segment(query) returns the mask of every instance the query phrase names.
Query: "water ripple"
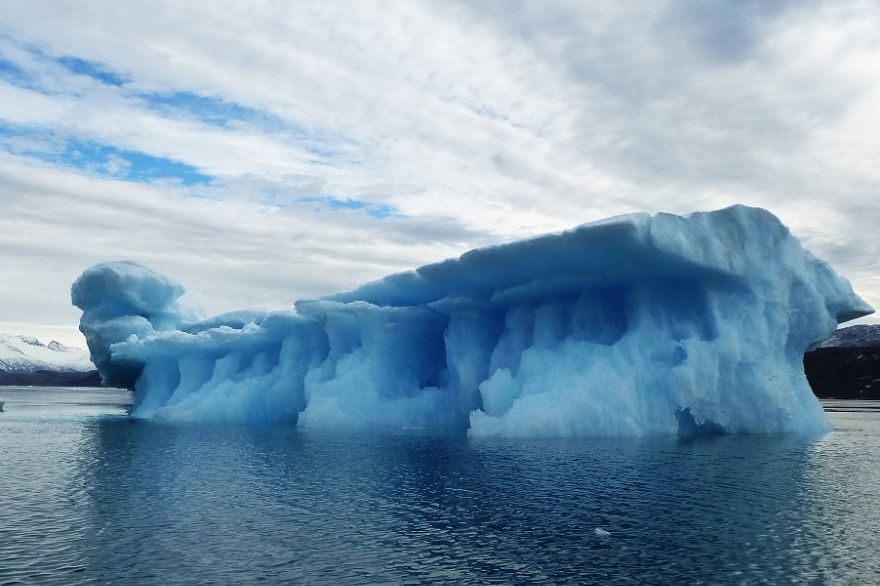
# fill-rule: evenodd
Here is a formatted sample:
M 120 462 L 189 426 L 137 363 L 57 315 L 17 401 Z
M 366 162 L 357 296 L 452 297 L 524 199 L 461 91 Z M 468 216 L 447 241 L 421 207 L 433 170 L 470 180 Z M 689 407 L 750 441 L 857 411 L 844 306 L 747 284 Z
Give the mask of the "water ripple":
M 291 582 L 343 584 L 412 583 L 510 584 L 515 583 L 697 584 L 880 583 L 877 452 L 880 447 L 880 412 L 843 411 L 837 402 L 832 416 L 838 431 L 818 439 L 786 437 L 732 437 L 685 445 L 667 437 L 642 440 L 488 440 L 403 434 L 308 434 L 291 427 L 183 426 L 138 423 L 120 415 L 121 397 L 106 395 L 104 410 L 92 411 L 101 395 L 59 403 L 58 395 L 11 402 L 0 422 L 0 583 L 216 583 Z

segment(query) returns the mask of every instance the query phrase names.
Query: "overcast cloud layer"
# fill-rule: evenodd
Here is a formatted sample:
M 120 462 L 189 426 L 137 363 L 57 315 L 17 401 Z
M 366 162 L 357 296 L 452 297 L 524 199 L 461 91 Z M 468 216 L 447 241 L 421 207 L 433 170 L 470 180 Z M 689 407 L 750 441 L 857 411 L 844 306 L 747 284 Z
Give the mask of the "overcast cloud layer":
M 832 263 L 872 305 L 880 307 L 880 164 L 880 4 L 872 0 L 645 2 L 449 2 L 216 2 L 211 3 L 6 0 L 0 4 L 0 277 L 0 331 L 31 333 L 73 342 L 78 314 L 69 304 L 69 285 L 84 268 L 107 259 L 139 260 L 184 282 L 210 312 L 246 307 L 287 308 L 298 298 L 319 295 L 485 245 L 633 211 L 689 212 L 742 203 L 768 208 L 782 218 L 813 252 Z

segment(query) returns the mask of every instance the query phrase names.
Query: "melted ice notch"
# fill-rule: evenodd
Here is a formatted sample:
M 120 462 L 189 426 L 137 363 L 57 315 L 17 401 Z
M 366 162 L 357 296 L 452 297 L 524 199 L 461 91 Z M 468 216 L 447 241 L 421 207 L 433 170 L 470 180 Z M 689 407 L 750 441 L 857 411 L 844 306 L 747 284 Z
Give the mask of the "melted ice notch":
M 683 404 L 728 433 L 826 430 L 826 416 L 807 385 L 802 366 L 803 351 L 832 332 L 838 323 L 873 311 L 827 264 L 812 257 L 775 217 L 765 210 L 737 206 L 688 216 L 635 214 L 581 226 L 569 231 L 471 251 L 453 259 L 387 277 L 351 291 L 296 303 L 296 312 L 234 312 L 203 321 L 181 302 L 182 286 L 134 263 L 106 263 L 87 270 L 73 285 L 73 303 L 83 310 L 81 324 L 94 360 L 107 382 L 132 386 L 136 392 L 135 417 L 238 422 L 296 421 L 303 426 L 459 427 L 474 435 L 539 436 L 674 434 L 680 426 L 670 414 Z

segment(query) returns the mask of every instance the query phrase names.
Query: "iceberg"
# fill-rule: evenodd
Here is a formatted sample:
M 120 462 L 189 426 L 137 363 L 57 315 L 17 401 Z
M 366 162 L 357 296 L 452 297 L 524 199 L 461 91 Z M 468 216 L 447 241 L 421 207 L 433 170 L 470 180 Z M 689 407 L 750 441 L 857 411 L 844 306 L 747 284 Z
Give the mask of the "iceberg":
M 738 206 L 685 216 L 637 213 L 586 224 L 567 231 L 469 251 L 460 257 L 395 274 L 352 290 L 296 302 L 291 311 L 240 311 L 205 319 L 187 302 L 182 285 L 132 261 L 103 263 L 85 271 L 72 286 L 72 302 L 83 311 L 80 327 L 104 382 L 135 389 L 134 418 L 221 422 L 293 422 L 304 427 L 454 428 L 476 436 L 602 436 L 677 433 L 681 422 L 710 421 L 713 432 L 742 433 L 813 432 L 829 429 L 827 420 L 803 373 L 803 353 L 833 332 L 838 324 L 873 311 L 829 265 L 811 255 L 774 215 L 763 209 Z

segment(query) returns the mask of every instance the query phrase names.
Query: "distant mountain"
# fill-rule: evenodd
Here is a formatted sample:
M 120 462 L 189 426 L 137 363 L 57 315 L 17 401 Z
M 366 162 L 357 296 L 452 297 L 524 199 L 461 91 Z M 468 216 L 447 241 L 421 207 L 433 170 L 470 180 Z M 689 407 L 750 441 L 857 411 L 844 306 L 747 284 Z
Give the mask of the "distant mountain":
M 839 329 L 827 339 L 817 346 L 819 348 L 880 348 L 880 325 L 857 325 Z
M 16 336 L 0 333 L 0 385 L 71 386 L 100 386 L 100 378 L 87 353 L 81 349 L 69 347 L 55 341 L 45 345 L 35 338 L 28 336 Z
M 805 372 L 815 394 L 821 398 L 854 399 L 880 399 L 880 325 L 857 325 L 840 329 L 804 357 Z

